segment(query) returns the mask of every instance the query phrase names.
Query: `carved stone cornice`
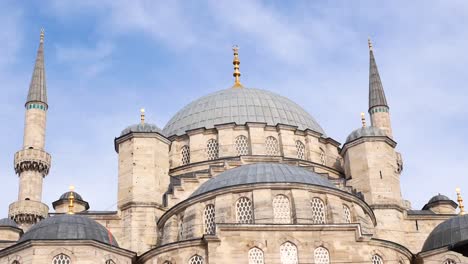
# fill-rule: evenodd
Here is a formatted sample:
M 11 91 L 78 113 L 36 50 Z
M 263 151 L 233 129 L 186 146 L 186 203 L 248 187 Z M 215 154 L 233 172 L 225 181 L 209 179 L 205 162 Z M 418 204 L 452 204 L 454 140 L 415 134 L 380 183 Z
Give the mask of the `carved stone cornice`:
M 41 202 L 29 200 L 18 201 L 10 204 L 9 209 L 9 218 L 13 219 L 16 222 L 21 225 L 26 224 L 30 225 L 34 224 L 47 217 L 49 209 L 47 205 Z
M 18 175 L 25 171 L 36 171 L 40 173 L 45 177 L 49 172 L 51 164 L 51 155 L 43 150 L 33 149 L 24 149 L 15 153 L 14 160 L 14 165 L 15 171 Z

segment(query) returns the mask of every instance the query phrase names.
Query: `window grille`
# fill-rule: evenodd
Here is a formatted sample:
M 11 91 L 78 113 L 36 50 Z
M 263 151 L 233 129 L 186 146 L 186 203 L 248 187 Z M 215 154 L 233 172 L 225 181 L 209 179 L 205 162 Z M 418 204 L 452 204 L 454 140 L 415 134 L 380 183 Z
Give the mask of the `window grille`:
M 60 254 L 56 256 L 55 256 L 52 261 L 52 264 L 71 264 L 71 260 L 70 257 L 64 254 Z
M 271 136 L 268 136 L 266 139 L 265 145 L 266 149 L 266 155 L 271 156 L 278 156 L 279 154 L 279 147 L 277 139 Z
M 210 204 L 206 206 L 204 210 L 204 233 L 207 234 L 214 234 L 215 232 L 215 206 L 212 204 Z
M 190 147 L 188 145 L 184 145 L 181 150 L 182 160 L 182 164 L 185 165 L 190 163 Z
M 111 259 L 107 260 L 106 260 L 105 264 L 117 264 Z
M 274 223 L 278 223 L 287 224 L 291 223 L 291 213 L 290 202 L 288 198 L 284 195 L 276 195 L 274 199 L 273 200 L 274 222 Z
M 236 203 L 236 214 L 237 222 L 243 224 L 248 224 L 253 223 L 253 213 L 252 202 L 249 198 L 245 197 L 240 197 Z
M 325 224 L 326 220 L 325 205 L 323 201 L 321 199 L 317 198 L 313 198 L 311 203 L 312 209 L 312 222 L 315 224 Z
M 191 257 L 189 261 L 189 264 L 203 264 L 204 262 L 203 263 L 203 259 L 202 257 L 198 255 L 195 255 Z
M 305 160 L 305 146 L 301 141 L 297 140 L 296 142 L 297 158 L 303 160 Z
M 344 223 L 351 223 L 351 215 L 350 208 L 348 206 L 344 205 L 343 206 L 343 219 Z
M 207 143 L 207 156 L 208 160 L 211 160 L 218 159 L 219 152 L 218 143 L 216 139 L 209 139 Z
M 329 252 L 326 248 L 322 247 L 319 247 L 314 250 L 314 259 L 316 264 L 328 264 L 330 263 L 330 259 Z
M 372 256 L 372 264 L 383 264 L 383 259 L 378 255 L 376 254 Z
M 248 253 L 249 264 L 264 264 L 264 255 L 262 250 L 256 247 L 252 248 L 251 248 Z
M 298 262 L 297 251 L 297 247 L 293 244 L 290 242 L 284 242 L 280 247 L 280 252 L 281 264 L 297 264 Z
M 326 156 L 324 150 L 320 148 L 320 162 L 322 165 L 326 165 Z
M 178 239 L 181 240 L 183 239 L 184 231 L 183 217 L 180 217 L 179 222 L 178 229 L 179 233 L 178 234 Z
M 456 261 L 455 261 L 451 259 L 448 259 L 444 261 L 443 264 L 456 264 Z
M 238 156 L 247 155 L 249 154 L 249 147 L 248 140 L 246 136 L 241 135 L 241 136 L 236 137 L 235 142 L 235 147 Z

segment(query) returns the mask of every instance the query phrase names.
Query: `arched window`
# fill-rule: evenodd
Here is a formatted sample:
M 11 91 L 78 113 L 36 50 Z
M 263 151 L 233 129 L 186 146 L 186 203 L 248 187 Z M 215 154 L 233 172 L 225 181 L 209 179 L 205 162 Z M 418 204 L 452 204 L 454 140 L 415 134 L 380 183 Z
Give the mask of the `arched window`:
M 343 204 L 343 219 L 344 223 L 351 223 L 351 213 L 350 208 L 346 205 Z
M 170 261 L 164 261 L 163 264 L 172 264 L 172 262 Z
M 442 263 L 445 264 L 456 264 L 456 261 L 455 261 L 451 259 L 447 259 Z
M 256 247 L 249 249 L 248 256 L 249 264 L 264 264 L 264 255 L 262 250 Z
M 248 140 L 246 136 L 241 135 L 235 138 L 235 148 L 238 156 L 247 155 L 249 154 L 249 147 Z
M 17 260 L 15 260 L 10 264 L 19 264 L 21 263 Z M 263 263 L 263 262 L 262 261 L 262 263 Z
M 55 256 L 52 261 L 52 264 L 71 264 L 71 260 L 70 257 L 64 254 L 60 254 L 56 256 Z
M 303 160 L 305 160 L 305 146 L 301 141 L 297 140 L 296 142 L 297 158 Z
M 218 159 L 219 154 L 218 141 L 215 139 L 209 139 L 207 143 L 207 159 L 210 160 Z
M 109 260 L 106 260 L 105 264 L 117 264 L 111 259 L 107 259 Z
M 326 165 L 326 157 L 325 152 L 321 147 L 320 150 L 320 164 L 325 165 Z
M 317 198 L 313 198 L 311 203 L 312 209 L 312 222 L 315 224 L 325 224 L 326 222 L 326 218 L 325 205 L 323 201 L 321 199 Z
M 297 264 L 298 262 L 298 254 L 297 247 L 293 244 L 290 242 L 284 242 L 280 247 L 280 254 L 281 264 Z
M 287 224 L 291 223 L 291 213 L 290 202 L 288 198 L 284 195 L 276 195 L 274 199 L 273 200 L 274 222 L 275 223 L 280 223 Z
M 253 222 L 253 210 L 252 202 L 249 198 L 245 197 L 242 197 L 237 200 L 236 205 L 236 215 L 237 223 L 246 224 L 254 223 Z
M 330 263 L 330 259 L 329 252 L 326 248 L 322 247 L 319 247 L 314 250 L 314 263 L 319 264 L 328 264 Z
M 189 164 L 190 162 L 190 147 L 188 145 L 184 145 L 181 149 L 182 163 L 184 165 Z
M 209 204 L 205 207 L 204 212 L 204 233 L 207 234 L 214 234 L 215 232 L 215 207 L 213 204 Z
M 376 254 L 372 256 L 372 264 L 383 264 L 383 259 L 378 255 Z
M 191 257 L 189 261 L 189 264 L 203 264 L 204 262 L 202 257 L 198 255 L 195 255 Z
M 266 139 L 265 144 L 266 151 L 266 155 L 271 156 L 279 156 L 279 147 L 278 142 L 276 138 L 272 136 L 268 136 Z

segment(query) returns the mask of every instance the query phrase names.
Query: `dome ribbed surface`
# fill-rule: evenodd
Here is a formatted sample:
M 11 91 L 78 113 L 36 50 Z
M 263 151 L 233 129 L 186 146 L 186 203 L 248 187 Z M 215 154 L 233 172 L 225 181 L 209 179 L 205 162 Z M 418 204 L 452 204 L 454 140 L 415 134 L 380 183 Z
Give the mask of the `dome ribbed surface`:
M 381 136 L 386 136 L 385 132 L 382 130 L 376 127 L 371 126 L 369 127 L 362 127 L 353 131 L 348 137 L 347 136 L 346 143 L 347 143 L 362 137 Z
M 30 240 L 93 240 L 118 247 L 118 244 L 113 235 L 103 226 L 94 220 L 85 216 L 77 215 L 57 215 L 45 219 L 34 225 L 20 238 L 19 242 Z
M 452 246 L 458 243 L 464 242 L 468 241 L 468 215 L 464 215 L 462 216 L 457 216 L 449 219 L 441 223 L 430 233 L 423 246 L 422 251 L 427 251 L 435 249 L 446 246 Z
M 125 135 L 131 132 L 146 132 L 148 133 L 153 132 L 162 133 L 161 129 L 155 125 L 146 123 L 142 124 L 141 123 L 139 124 L 131 125 L 123 130 L 120 135 L 121 136 Z
M 248 88 L 240 89 L 227 89 L 219 91 L 203 97 L 190 103 L 177 113 L 167 124 L 163 130 L 164 135 L 168 136 L 185 134 L 187 130 L 202 128 L 212 128 L 216 125 L 230 123 L 235 123 L 239 125 L 243 125 L 247 122 L 260 122 L 269 125 L 285 124 L 286 125 L 296 126 L 301 130 L 309 129 L 320 133 L 325 134 L 323 130 L 313 117 L 298 105 L 287 98 L 264 90 Z
M 0 219 L 0 227 L 13 227 L 18 228 L 18 227 L 17 223 L 13 220 L 9 218 L 2 218 L 4 219 Z
M 262 183 L 297 183 L 314 185 L 337 189 L 336 186 L 331 182 L 318 174 L 297 166 L 275 163 L 258 163 L 256 164 L 244 165 L 224 172 L 202 184 L 191 196 L 191 197 L 223 188 L 235 186 Z
M 60 196 L 59 200 L 68 199 L 70 198 L 71 192 L 72 191 L 69 191 L 65 193 Z M 74 198 L 75 200 L 84 201 L 81 195 L 75 192 L 73 192 Z

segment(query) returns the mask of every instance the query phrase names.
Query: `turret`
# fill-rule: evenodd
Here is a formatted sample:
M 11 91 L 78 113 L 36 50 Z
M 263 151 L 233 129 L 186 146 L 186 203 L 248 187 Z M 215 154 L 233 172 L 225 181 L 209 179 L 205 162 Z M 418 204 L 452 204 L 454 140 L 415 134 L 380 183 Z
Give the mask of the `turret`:
M 156 126 L 145 122 L 145 114 L 142 108 L 140 123 L 130 126 L 123 130 L 120 136 L 115 139 L 115 149 L 119 156 L 118 175 L 118 208 L 121 213 L 124 220 L 123 231 L 123 247 L 139 253 L 144 252 L 156 245 L 157 238 L 156 221 L 161 216 L 164 211 L 163 197 L 169 186 L 169 151 L 170 141 L 162 135 L 161 130 Z
M 369 74 L 369 107 L 368 111 L 370 115 L 371 119 L 371 125 L 380 129 L 383 130 L 388 137 L 393 138 L 390 116 L 389 109 L 380 77 L 375 59 L 373 50 L 373 46 L 371 41 L 369 38 L 368 42 L 370 55 Z
M 45 144 L 46 120 L 48 107 L 47 100 L 46 82 L 44 62 L 44 31 L 42 30 L 40 36 L 40 41 L 35 64 L 27 98 L 25 105 L 26 111 L 23 144 L 23 148 L 14 155 L 14 168 L 19 177 L 19 185 L 18 200 L 10 205 L 9 210 L 9 217 L 15 221 L 21 228 L 26 229 L 31 225 L 48 216 L 48 207 L 42 201 L 42 192 L 43 178 L 48 175 L 51 163 L 51 155 L 44 150 Z

